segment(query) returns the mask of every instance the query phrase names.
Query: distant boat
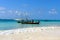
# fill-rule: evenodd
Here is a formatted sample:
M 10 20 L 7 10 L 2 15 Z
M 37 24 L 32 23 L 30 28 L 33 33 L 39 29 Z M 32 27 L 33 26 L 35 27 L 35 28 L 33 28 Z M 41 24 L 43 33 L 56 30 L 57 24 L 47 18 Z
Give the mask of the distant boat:
M 38 20 L 21 20 L 19 21 L 18 22 L 18 23 L 25 24 L 39 24 L 41 22 Z
M 27 17 L 29 17 L 26 12 L 26 14 L 25 14 L 24 12 L 25 15 L 24 16 L 27 18 L 24 19 L 18 20 L 18 23 L 25 24 L 39 24 L 41 22 L 38 20 L 33 20 L 29 18 L 29 20 Z

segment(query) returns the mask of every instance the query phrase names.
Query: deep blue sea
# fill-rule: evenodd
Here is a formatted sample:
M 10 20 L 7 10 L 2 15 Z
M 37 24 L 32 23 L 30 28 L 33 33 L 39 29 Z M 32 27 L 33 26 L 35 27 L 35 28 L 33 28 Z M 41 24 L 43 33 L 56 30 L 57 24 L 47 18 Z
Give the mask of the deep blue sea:
M 41 24 L 23 24 L 19 23 L 15 20 L 9 19 L 10 20 L 6 19 L 0 19 L 0 30 L 7 30 L 12 29 L 23 28 L 36 27 L 43 27 L 56 26 L 60 26 L 60 21 L 45 21 L 41 20 L 40 23 Z

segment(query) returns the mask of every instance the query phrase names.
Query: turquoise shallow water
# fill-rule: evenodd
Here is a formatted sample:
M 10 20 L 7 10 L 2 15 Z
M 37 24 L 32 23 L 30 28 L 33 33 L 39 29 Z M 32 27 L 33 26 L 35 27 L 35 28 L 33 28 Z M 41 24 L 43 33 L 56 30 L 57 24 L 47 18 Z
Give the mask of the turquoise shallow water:
M 36 27 L 42 27 L 55 26 L 60 26 L 60 21 L 40 21 L 40 24 L 25 24 L 17 23 L 17 21 L 13 20 L 0 20 L 0 30 L 6 30 L 19 28 L 23 28 Z

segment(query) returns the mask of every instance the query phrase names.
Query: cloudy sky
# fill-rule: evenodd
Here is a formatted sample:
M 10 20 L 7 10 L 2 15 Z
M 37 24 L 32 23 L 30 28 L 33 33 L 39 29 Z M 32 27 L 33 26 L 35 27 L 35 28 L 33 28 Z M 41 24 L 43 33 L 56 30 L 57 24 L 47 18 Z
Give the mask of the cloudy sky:
M 60 0 L 0 0 L 0 19 L 12 19 L 21 18 L 25 18 L 28 17 L 26 18 L 37 19 L 43 19 L 56 20 L 60 20 Z

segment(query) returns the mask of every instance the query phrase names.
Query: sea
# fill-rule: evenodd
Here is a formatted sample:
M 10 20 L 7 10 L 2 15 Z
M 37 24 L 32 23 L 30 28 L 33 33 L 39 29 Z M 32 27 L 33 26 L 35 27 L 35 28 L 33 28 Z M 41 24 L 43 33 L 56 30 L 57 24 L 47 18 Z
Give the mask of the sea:
M 22 24 L 17 22 L 17 20 L 11 19 L 0 19 L 0 30 L 8 30 L 21 28 L 25 28 L 36 27 L 46 27 L 57 26 L 57 27 L 60 26 L 60 20 L 40 20 L 40 23 L 38 24 Z

